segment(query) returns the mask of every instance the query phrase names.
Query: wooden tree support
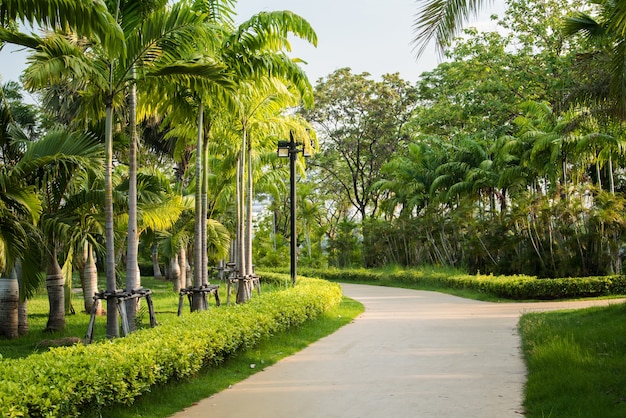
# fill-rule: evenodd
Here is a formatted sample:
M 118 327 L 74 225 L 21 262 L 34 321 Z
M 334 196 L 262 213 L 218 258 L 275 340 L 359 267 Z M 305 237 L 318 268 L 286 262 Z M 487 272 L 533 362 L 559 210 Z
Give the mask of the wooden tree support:
M 120 290 L 114 292 L 106 291 L 97 292 L 93 297 L 94 301 L 90 320 L 85 339 L 85 344 L 90 344 L 93 340 L 93 335 L 95 324 L 96 313 L 101 300 L 115 299 L 117 308 L 120 316 L 123 336 L 130 334 L 125 301 L 145 297 L 148 307 L 151 327 L 155 327 L 157 324 L 152 297 L 152 290 L 140 288 L 130 291 L 131 292 Z
M 184 296 L 187 295 L 190 306 L 191 311 L 193 295 L 200 294 L 201 296 L 204 310 L 208 309 L 208 302 L 207 295 L 214 294 L 216 306 L 220 306 L 221 304 L 218 291 L 220 285 L 212 285 L 208 284 L 197 287 L 182 288 L 179 293 L 180 297 L 179 299 L 178 314 L 179 317 L 182 313 L 184 301 Z
M 234 286 L 232 285 L 236 282 L 238 286 L 242 281 L 243 282 L 251 281 L 254 288 L 256 288 L 259 295 L 261 294 L 260 277 L 254 274 L 243 277 L 238 275 L 238 271 L 235 266 L 235 263 L 227 263 L 226 268 L 218 267 L 214 267 L 213 270 L 217 271 L 217 277 L 223 281 L 227 282 L 227 306 L 230 306 L 230 302 L 231 292 Z

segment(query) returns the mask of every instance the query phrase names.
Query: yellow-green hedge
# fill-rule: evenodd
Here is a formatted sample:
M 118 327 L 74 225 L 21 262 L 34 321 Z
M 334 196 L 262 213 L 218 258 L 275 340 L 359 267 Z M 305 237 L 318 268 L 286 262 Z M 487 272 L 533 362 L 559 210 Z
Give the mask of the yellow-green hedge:
M 253 346 L 262 339 L 316 317 L 341 302 L 341 290 L 339 286 L 319 279 L 301 279 L 296 287 L 261 295 L 252 299 L 249 303 L 230 307 L 214 308 L 207 312 L 190 314 L 153 329 L 141 330 L 124 338 L 83 346 L 55 348 L 48 352 L 17 360 L 7 359 L 0 361 L 0 417 L 76 416 L 85 405 L 104 405 L 116 402 L 131 403 L 139 395 L 149 390 L 151 385 L 195 374 L 203 365 L 218 363 L 237 350 Z
M 626 276 L 620 275 L 597 277 L 545 279 L 523 275 L 500 276 L 488 275 L 474 275 L 441 271 L 413 269 L 388 273 L 363 269 L 341 270 L 336 269 L 322 270 L 310 270 L 304 270 L 306 274 L 311 274 L 333 281 L 370 283 L 391 285 L 399 283 L 412 284 L 435 288 L 449 288 L 471 290 L 493 295 L 501 298 L 515 300 L 529 300 L 533 299 L 544 300 L 589 297 L 626 294 Z

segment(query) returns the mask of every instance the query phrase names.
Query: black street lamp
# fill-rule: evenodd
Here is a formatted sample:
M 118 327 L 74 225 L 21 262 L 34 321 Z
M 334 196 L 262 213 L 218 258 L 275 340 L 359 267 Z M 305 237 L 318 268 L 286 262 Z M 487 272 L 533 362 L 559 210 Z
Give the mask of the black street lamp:
M 293 132 L 290 131 L 290 141 L 278 141 L 278 156 L 282 158 L 289 158 L 290 162 L 290 231 L 291 235 L 290 244 L 290 272 L 292 285 L 296 285 L 297 265 L 297 247 L 296 224 L 296 167 L 295 163 L 297 158 L 297 154 L 302 152 L 305 157 L 310 156 L 304 144 L 295 142 Z

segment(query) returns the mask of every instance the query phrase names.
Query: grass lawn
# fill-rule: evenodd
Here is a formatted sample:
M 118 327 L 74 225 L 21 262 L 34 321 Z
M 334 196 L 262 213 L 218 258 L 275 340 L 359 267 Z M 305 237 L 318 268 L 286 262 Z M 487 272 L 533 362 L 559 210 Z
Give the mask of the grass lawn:
M 520 327 L 528 373 L 524 405 L 527 418 L 561 418 L 584 417 L 613 418 L 626 417 L 626 335 L 624 331 L 626 322 L 626 304 L 617 304 L 606 308 L 594 308 L 572 311 L 527 314 L 521 318 Z

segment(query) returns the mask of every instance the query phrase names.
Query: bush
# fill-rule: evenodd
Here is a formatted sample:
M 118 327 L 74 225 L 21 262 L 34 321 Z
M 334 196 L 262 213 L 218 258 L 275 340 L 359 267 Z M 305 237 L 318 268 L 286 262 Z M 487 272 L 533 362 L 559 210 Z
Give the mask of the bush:
M 520 275 L 471 275 L 453 271 L 439 271 L 431 269 L 398 271 L 389 273 L 371 270 L 343 270 L 336 269 L 320 271 L 306 270 L 307 275 L 313 274 L 328 280 L 335 281 L 381 284 L 382 285 L 407 284 L 432 288 L 447 288 L 465 290 L 470 290 L 512 300 L 546 300 L 617 295 L 626 294 L 626 276 L 621 275 L 597 277 L 575 278 L 541 279 L 532 276 Z
M 7 417 L 32 416 L 77 416 L 83 408 L 114 403 L 132 403 L 135 398 L 156 384 L 192 375 L 205 365 L 218 363 L 238 350 L 248 348 L 273 334 L 312 319 L 340 303 L 342 295 L 338 285 L 315 279 L 302 279 L 296 287 L 262 295 L 243 305 L 213 309 L 181 317 L 156 328 L 138 331 L 124 338 L 83 346 L 63 347 L 17 360 L 0 360 L 0 416 Z

